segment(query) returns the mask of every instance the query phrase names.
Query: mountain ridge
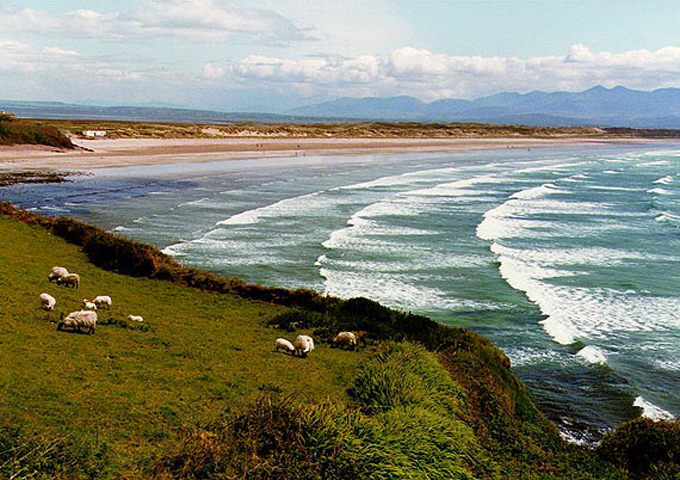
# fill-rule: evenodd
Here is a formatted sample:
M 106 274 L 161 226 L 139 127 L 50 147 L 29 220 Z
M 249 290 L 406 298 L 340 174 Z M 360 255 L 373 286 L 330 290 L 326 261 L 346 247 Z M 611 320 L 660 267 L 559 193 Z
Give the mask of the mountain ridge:
M 503 119 L 528 117 L 533 119 L 535 125 L 593 125 L 627 127 L 668 128 L 680 128 L 680 89 L 669 87 L 647 92 L 620 86 L 609 88 L 598 85 L 581 92 L 558 91 L 554 92 L 533 91 L 526 93 L 502 92 L 470 100 L 450 98 L 437 100 L 429 103 L 410 96 L 353 98 L 347 97 L 289 110 L 289 114 L 296 115 L 385 120 L 503 123 Z

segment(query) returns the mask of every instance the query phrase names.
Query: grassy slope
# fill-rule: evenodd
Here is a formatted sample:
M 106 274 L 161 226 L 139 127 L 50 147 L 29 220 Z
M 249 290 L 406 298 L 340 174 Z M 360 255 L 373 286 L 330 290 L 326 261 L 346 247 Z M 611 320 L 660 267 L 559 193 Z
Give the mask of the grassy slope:
M 163 478 L 495 478 L 570 479 L 680 478 L 680 426 L 676 423 L 632 422 L 621 427 L 595 452 L 564 443 L 555 427 L 532 404 L 524 388 L 510 370 L 508 358 L 484 338 L 469 331 L 444 327 L 423 317 L 402 314 L 365 299 L 327 299 L 319 312 L 286 314 L 285 308 L 224 294 L 207 293 L 158 280 L 114 274 L 89 264 L 81 250 L 40 228 L 0 214 L 0 342 L 0 469 L 0 473 L 19 474 L 24 478 L 146 478 L 153 474 Z M 418 345 L 381 343 L 355 353 L 321 345 L 305 360 L 270 351 L 279 332 L 265 326 L 271 320 L 278 323 L 285 319 L 298 321 L 303 331 L 334 329 L 351 325 L 369 330 L 373 338 L 419 341 L 437 354 Z M 55 331 L 59 315 L 78 308 L 82 298 L 109 293 L 115 301 L 111 312 L 100 312 L 100 323 L 94 336 Z M 46 274 L 55 263 L 83 275 L 80 292 L 47 283 Z M 46 290 L 58 298 L 56 313 L 40 311 L 37 295 Z M 141 314 L 148 320 L 143 327 L 127 325 L 124 319 L 128 313 Z M 73 232 L 89 235 L 76 221 Z M 245 293 L 261 295 L 270 291 L 241 290 Z
M 0 114 L 0 145 L 7 145 L 34 144 L 50 146 L 58 148 L 74 148 L 72 142 L 54 126 L 39 122 L 16 119 L 10 116 Z
M 91 266 L 78 248 L 41 230 L 0 215 L 0 285 L 0 393 L 0 417 L 3 426 L 19 425 L 25 430 L 48 430 L 50 434 L 93 437 L 110 444 L 116 464 L 125 465 L 124 470 L 134 469 L 133 460 L 166 449 L 184 425 L 210 421 L 227 407 L 245 405 L 269 390 L 279 390 L 314 400 L 343 399 L 354 369 L 366 353 L 347 352 L 322 345 L 305 361 L 272 351 L 274 340 L 281 333 L 266 327 L 265 323 L 282 308 L 225 295 L 210 294 L 147 279 L 126 277 Z M 81 300 L 101 294 L 112 295 L 112 312 L 99 311 L 99 322 L 123 319 L 130 313 L 144 316 L 150 331 L 101 324 L 92 336 L 55 331 L 59 315 L 79 308 Z M 63 265 L 83 277 L 78 291 L 48 283 L 47 275 L 53 265 Z M 38 296 L 44 290 L 57 298 L 55 313 L 41 311 Z

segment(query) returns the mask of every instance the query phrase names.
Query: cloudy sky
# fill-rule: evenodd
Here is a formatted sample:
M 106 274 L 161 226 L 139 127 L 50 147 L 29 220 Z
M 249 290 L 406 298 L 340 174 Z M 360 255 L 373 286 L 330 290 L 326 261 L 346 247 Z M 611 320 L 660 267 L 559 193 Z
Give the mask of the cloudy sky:
M 649 90 L 669 86 L 680 87 L 680 8 L 675 0 L 163 0 L 0 0 L 0 98 L 15 100 L 47 100 L 108 105 L 162 103 L 227 111 L 258 111 L 281 112 L 289 108 L 341 97 L 411 95 L 427 102 L 442 98 L 473 98 L 502 91 L 580 91 L 599 84 Z

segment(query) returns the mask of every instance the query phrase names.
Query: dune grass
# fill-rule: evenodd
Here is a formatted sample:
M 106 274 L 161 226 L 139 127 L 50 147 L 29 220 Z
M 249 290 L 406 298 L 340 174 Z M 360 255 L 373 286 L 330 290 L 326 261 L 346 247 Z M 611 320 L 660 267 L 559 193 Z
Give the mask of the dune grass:
M 344 399 L 354 370 L 366 351 L 345 351 L 322 344 L 305 360 L 272 351 L 275 338 L 283 333 L 267 327 L 267 322 L 283 308 L 230 295 L 208 293 L 148 279 L 129 277 L 102 270 L 89 263 L 82 251 L 39 228 L 0 215 L 0 290 L 1 294 L 0 327 L 0 419 L 3 427 L 106 445 L 113 464 L 125 471 L 135 471 L 141 458 L 151 458 L 170 446 L 184 426 L 209 421 L 229 408 L 237 410 L 268 392 L 281 392 L 314 401 Z M 94 335 L 56 331 L 58 318 L 80 307 L 82 299 L 105 294 L 113 298 L 112 310 L 98 310 L 99 322 Z M 47 275 L 53 265 L 61 265 L 82 276 L 79 291 L 47 282 Z M 41 311 L 38 295 L 46 291 L 58 299 L 54 312 Z M 143 325 L 127 325 L 127 314 L 141 315 L 146 319 Z
M 600 137 L 605 135 L 604 130 L 593 127 L 553 127 L 472 123 L 382 122 L 377 121 L 318 123 L 276 122 L 245 122 L 214 124 L 197 124 L 88 120 L 44 120 L 43 122 L 57 128 L 61 131 L 85 139 L 83 132 L 87 130 L 105 130 L 107 138 L 222 138 L 226 137 L 279 138 L 314 138 L 318 139 L 337 138 L 463 138 L 504 137 Z M 635 132 L 626 132 L 632 136 Z

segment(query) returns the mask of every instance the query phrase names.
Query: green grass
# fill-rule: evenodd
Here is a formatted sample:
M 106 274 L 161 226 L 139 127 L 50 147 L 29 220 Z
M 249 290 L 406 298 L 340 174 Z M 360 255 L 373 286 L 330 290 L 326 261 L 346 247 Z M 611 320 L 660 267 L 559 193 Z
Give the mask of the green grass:
M 266 326 L 268 320 L 283 308 L 230 295 L 208 293 L 159 281 L 113 274 L 91 265 L 79 249 L 37 227 L 28 226 L 0 215 L 0 283 L 1 298 L 0 325 L 0 415 L 3 426 L 17 426 L 27 431 L 44 431 L 50 435 L 95 438 L 109 446 L 113 464 L 122 465 L 123 471 L 135 471 L 134 461 L 170 447 L 183 426 L 211 420 L 227 408 L 239 408 L 271 390 L 299 395 L 311 401 L 344 399 L 354 370 L 366 353 L 344 351 L 321 344 L 306 360 L 272 352 L 275 338 L 287 335 Z M 113 298 L 112 310 L 98 310 L 100 323 L 94 336 L 56 331 L 59 316 L 80 308 L 82 299 L 105 294 Z M 61 265 L 82 276 L 79 291 L 49 283 L 46 277 L 53 265 Z M 46 291 L 58 299 L 54 312 L 41 311 L 38 295 Z M 143 315 L 147 329 L 121 328 L 127 314 Z
M 389 479 L 395 478 L 562 479 L 678 479 L 680 432 L 677 423 L 637 421 L 622 425 L 594 451 L 564 443 L 554 425 L 533 405 L 523 385 L 512 372 L 508 358 L 485 338 L 463 329 L 445 327 L 421 316 L 389 309 L 365 298 L 342 300 L 303 290 L 293 291 L 249 285 L 181 267 L 152 247 L 119 238 L 78 222 L 33 215 L 0 202 L 0 365 L 0 478 L 268 478 Z M 56 331 L 59 318 L 80 307 L 82 299 L 105 294 L 113 298 L 112 310 L 101 310 L 95 335 Z M 315 335 L 317 348 L 305 359 L 271 351 L 278 336 L 292 338 L 300 332 Z M 369 346 L 353 351 L 332 348 L 324 341 L 343 329 L 365 330 Z M 49 283 L 46 276 L 55 264 L 82 275 L 79 291 Z M 37 295 L 46 291 L 58 299 L 54 312 L 43 312 Z M 144 324 L 128 324 L 127 314 L 143 315 Z

